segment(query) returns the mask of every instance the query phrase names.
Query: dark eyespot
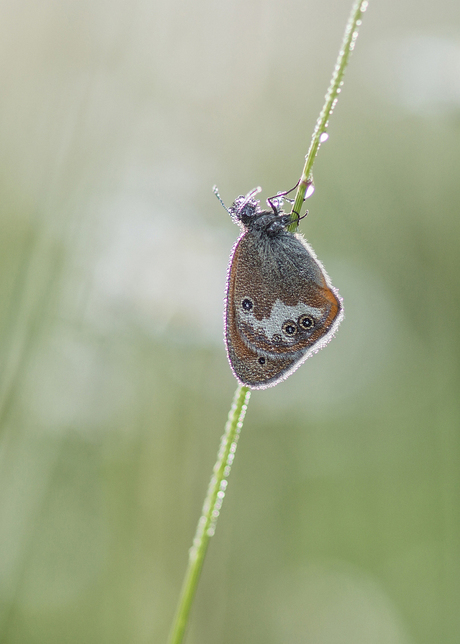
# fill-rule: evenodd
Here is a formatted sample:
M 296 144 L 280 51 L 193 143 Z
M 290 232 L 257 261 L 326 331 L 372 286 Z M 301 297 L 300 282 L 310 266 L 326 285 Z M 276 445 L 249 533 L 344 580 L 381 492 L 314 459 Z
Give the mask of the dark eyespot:
M 290 336 L 294 336 L 297 332 L 297 327 L 295 323 L 291 320 L 286 320 L 288 321 L 285 321 L 282 327 L 283 332 L 287 335 Z
M 265 357 L 261 356 L 258 360 L 259 364 L 264 365 L 266 361 Z
M 308 329 L 314 326 L 315 322 L 313 318 L 309 315 L 303 315 L 299 317 L 298 322 L 299 326 L 304 329 Z
M 247 298 L 244 298 L 242 302 L 242 308 L 246 311 L 250 311 L 253 307 L 253 303 L 251 299 Z

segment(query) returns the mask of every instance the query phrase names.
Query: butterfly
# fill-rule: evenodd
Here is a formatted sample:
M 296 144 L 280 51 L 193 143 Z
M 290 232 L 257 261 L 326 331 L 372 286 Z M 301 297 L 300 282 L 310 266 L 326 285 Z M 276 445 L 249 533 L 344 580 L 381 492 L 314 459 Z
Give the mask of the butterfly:
M 302 235 L 286 230 L 293 219 L 282 211 L 284 192 L 268 200 L 269 210 L 261 210 L 260 201 L 254 198 L 261 188 L 257 188 L 244 196 L 237 197 L 228 211 L 232 218 L 243 230 L 233 248 L 228 268 L 225 304 L 225 340 L 229 362 L 235 376 L 240 383 L 256 390 L 274 386 L 294 372 L 308 357 L 327 344 L 334 334 L 343 317 L 342 301 L 319 260 Z M 222 202 L 215 187 L 214 191 Z

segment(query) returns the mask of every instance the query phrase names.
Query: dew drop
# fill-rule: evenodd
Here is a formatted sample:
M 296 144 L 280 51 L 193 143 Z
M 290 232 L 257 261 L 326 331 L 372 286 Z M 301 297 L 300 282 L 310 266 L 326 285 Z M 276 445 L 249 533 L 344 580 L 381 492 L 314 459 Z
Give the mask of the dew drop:
M 329 136 L 330 135 L 326 132 L 323 132 L 320 136 L 320 142 L 322 143 L 328 140 Z
M 313 184 L 309 184 L 306 191 L 305 198 L 306 199 L 308 198 L 314 193 L 315 189 L 314 185 Z

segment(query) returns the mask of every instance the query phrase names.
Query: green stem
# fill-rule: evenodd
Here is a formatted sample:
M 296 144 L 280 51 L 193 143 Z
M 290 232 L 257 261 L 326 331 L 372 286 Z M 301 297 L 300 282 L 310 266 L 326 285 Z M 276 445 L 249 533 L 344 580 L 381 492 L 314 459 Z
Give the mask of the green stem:
M 328 90 L 325 97 L 325 102 L 317 120 L 301 177 L 298 186 L 291 214 L 292 222 L 288 228 L 289 232 L 295 232 L 299 223 L 298 215 L 292 213 L 300 213 L 305 197 L 308 186 L 314 182 L 311 173 L 313 165 L 321 143 L 322 136 L 326 134 L 329 119 L 336 105 L 343 81 L 345 71 L 350 55 L 354 48 L 362 20 L 362 16 L 368 5 L 368 0 L 359 0 L 353 6 L 347 24 L 339 53 Z
M 180 596 L 168 644 L 180 644 L 183 640 L 188 619 L 210 537 L 214 534 L 216 524 L 223 501 L 227 485 L 227 481 L 236 450 L 237 443 L 251 393 L 248 387 L 239 385 L 236 390 L 220 446 L 200 518 L 198 524 L 192 547 L 189 552 L 189 561 Z
M 225 494 L 227 482 L 250 395 L 250 388 L 239 385 L 236 391 L 225 429 L 202 511 L 189 555 L 189 561 L 180 596 L 168 644 L 181 644 L 183 639 L 210 537 L 214 534 L 216 524 Z M 324 105 L 318 118 L 299 183 L 291 214 L 292 222 L 288 228 L 292 233 L 296 230 L 298 223 L 298 216 L 292 213 L 299 213 L 304 201 L 308 186 L 313 182 L 311 172 L 314 161 L 327 127 L 329 118 L 336 104 L 343 80 L 344 72 L 351 52 L 354 48 L 362 15 L 368 6 L 368 0 L 359 0 L 353 6 L 347 25 Z

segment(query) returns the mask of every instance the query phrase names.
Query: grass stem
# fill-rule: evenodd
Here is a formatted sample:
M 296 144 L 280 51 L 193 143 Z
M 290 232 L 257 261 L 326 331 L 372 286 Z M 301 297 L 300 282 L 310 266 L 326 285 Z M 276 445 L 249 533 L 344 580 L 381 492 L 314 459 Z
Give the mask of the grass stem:
M 189 560 L 168 644 L 180 644 L 183 640 L 191 607 L 202 568 L 208 544 L 215 531 L 216 524 L 224 498 L 227 485 L 227 481 L 234 458 L 238 439 L 243 422 L 251 392 L 248 387 L 240 385 L 236 390 L 223 435 L 204 503 L 201 516 L 198 523 L 192 547 L 189 552 Z
M 235 454 L 238 439 L 250 396 L 250 388 L 238 385 L 220 446 L 216 463 L 213 472 L 189 556 L 189 561 L 180 596 L 168 644 L 182 644 L 192 604 L 210 537 L 214 534 L 216 524 L 224 498 L 227 485 L 227 480 Z M 313 182 L 311 171 L 321 143 L 325 138 L 329 119 L 336 105 L 343 81 L 344 72 L 357 38 L 362 15 L 367 8 L 368 0 L 360 0 L 354 3 L 345 31 L 342 43 L 328 90 L 325 97 L 325 102 L 316 123 L 295 198 L 292 211 L 292 221 L 288 229 L 293 233 L 298 225 L 298 216 L 293 213 L 299 213 L 305 199 L 307 189 Z
M 363 13 L 367 10 L 368 0 L 358 0 L 353 6 L 348 20 L 339 53 L 325 98 L 324 104 L 316 123 L 300 180 L 297 189 L 291 214 L 292 222 L 288 228 L 289 232 L 295 232 L 298 226 L 299 219 L 296 213 L 300 213 L 308 187 L 313 183 L 312 167 L 322 141 L 326 139 L 329 120 L 337 103 L 342 86 L 345 70 L 351 53 L 354 49 Z

